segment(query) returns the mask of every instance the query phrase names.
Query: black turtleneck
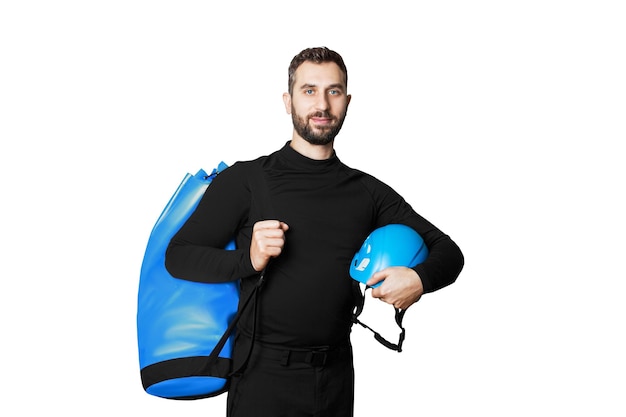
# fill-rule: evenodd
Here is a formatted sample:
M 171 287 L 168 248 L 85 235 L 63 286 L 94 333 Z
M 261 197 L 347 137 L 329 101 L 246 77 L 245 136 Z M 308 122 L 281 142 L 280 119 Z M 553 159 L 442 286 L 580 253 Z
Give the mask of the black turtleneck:
M 424 239 L 431 253 L 427 260 L 414 268 L 422 279 L 426 292 L 432 292 L 455 281 L 463 265 L 463 256 L 455 243 L 446 235 L 418 214 L 392 189 L 368 174 L 347 167 L 335 155 L 323 161 L 310 159 L 298 153 L 287 143 L 281 150 L 252 161 L 238 162 L 221 173 L 211 183 L 196 210 L 170 243 L 166 257 L 166 266 L 173 277 L 200 282 L 221 282 L 241 279 L 243 300 L 251 289 L 257 275 L 251 265 L 249 251 L 252 229 L 255 222 L 266 219 L 276 219 L 289 224 L 284 252 L 269 264 L 261 294 L 257 338 L 263 342 L 294 347 L 331 345 L 346 339 L 350 331 L 353 306 L 352 280 L 349 275 L 350 261 L 369 233 L 376 228 L 391 223 L 400 223 L 413 227 Z M 240 331 L 249 333 L 251 322 L 245 314 L 240 323 Z M 238 249 L 231 251 L 222 250 L 235 235 Z M 267 188 L 257 185 L 264 180 Z

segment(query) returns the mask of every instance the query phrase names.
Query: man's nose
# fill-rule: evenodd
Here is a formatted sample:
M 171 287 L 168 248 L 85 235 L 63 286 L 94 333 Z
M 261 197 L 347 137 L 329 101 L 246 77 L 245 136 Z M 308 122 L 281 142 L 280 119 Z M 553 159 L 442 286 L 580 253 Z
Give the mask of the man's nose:
M 316 109 L 319 110 L 323 111 L 327 111 L 329 107 L 329 102 L 328 98 L 326 94 L 321 94 L 317 97 L 316 104 Z

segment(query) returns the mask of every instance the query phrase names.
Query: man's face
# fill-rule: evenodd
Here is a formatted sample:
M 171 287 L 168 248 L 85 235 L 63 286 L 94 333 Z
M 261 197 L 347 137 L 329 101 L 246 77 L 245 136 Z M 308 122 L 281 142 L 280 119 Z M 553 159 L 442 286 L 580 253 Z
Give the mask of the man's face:
M 325 145 L 331 143 L 339 132 L 345 118 L 350 98 L 346 91 L 346 83 L 343 73 L 335 63 L 324 63 L 318 64 L 310 62 L 305 62 L 298 67 L 295 73 L 292 95 L 285 94 L 284 99 L 287 113 L 291 114 L 295 130 L 298 135 L 308 142 L 315 145 Z

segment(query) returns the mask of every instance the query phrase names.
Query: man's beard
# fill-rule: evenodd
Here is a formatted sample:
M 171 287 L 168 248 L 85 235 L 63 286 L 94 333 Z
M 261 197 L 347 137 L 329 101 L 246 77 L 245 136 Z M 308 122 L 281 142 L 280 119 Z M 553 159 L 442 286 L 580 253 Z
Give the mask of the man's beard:
M 339 119 L 332 116 L 326 112 L 319 112 L 308 115 L 305 117 L 298 116 L 292 105 L 292 119 L 295 131 L 304 139 L 309 143 L 313 145 L 326 145 L 332 142 L 341 129 L 342 126 L 345 119 L 346 113 L 342 114 Z M 309 123 L 309 118 L 316 117 L 332 118 L 336 123 L 331 126 L 319 128 L 315 132 Z

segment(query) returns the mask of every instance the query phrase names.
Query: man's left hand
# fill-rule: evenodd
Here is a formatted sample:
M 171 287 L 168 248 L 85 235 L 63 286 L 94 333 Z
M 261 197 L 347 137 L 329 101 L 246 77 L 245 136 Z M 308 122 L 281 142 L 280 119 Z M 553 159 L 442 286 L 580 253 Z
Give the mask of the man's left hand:
M 389 267 L 376 273 L 367 281 L 367 285 L 372 286 L 381 281 L 385 281 L 378 287 L 372 289 L 372 296 L 392 305 L 398 309 L 405 310 L 420 299 L 424 291 L 422 282 L 420 277 L 413 269 L 405 267 Z

